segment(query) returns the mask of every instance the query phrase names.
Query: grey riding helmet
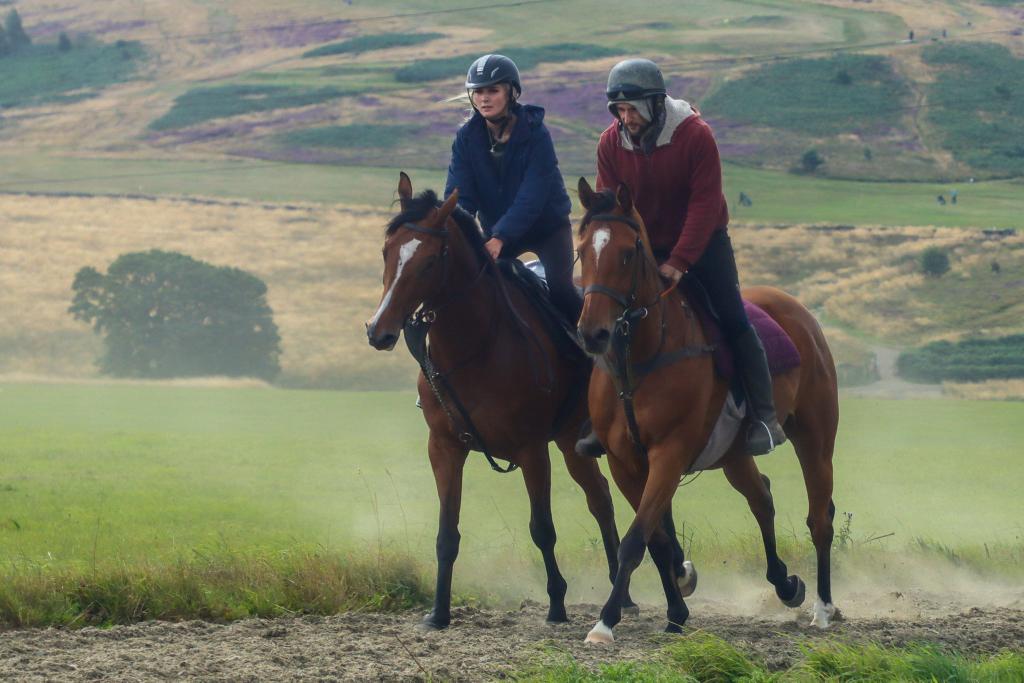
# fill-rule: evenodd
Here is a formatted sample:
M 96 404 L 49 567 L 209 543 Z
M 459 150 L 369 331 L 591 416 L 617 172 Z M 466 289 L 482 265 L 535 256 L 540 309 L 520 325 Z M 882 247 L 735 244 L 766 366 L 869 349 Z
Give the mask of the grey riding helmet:
M 664 78 L 658 66 L 650 60 L 637 58 L 622 61 L 615 65 L 609 73 L 606 91 L 609 111 L 618 118 L 615 104 L 641 101 L 651 101 L 647 98 L 664 97 L 666 93 Z
M 468 71 L 465 84 L 467 91 L 471 94 L 473 90 L 480 88 L 505 82 L 510 83 L 513 102 L 521 95 L 522 89 L 519 71 L 514 62 L 508 57 L 498 54 L 487 54 L 474 61 Z

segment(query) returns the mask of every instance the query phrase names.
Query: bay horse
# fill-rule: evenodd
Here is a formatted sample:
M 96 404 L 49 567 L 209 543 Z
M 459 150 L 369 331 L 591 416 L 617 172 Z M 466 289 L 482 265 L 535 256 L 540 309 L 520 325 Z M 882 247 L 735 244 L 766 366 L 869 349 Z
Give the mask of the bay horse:
M 680 632 L 688 611 L 662 520 L 681 481 L 701 453 L 725 405 L 730 383 L 716 375 L 706 335 L 684 294 L 675 286 L 664 287 L 641 216 L 634 208 L 629 187 L 596 193 L 582 177 L 577 188 L 586 213 L 579 228 L 578 250 L 586 301 L 577 328 L 588 352 L 598 357 L 589 386 L 589 409 L 595 431 L 608 450 L 608 463 L 614 479 L 636 514 L 620 545 L 618 572 L 598 622 L 585 640 L 603 644 L 613 641 L 612 629 L 620 620 L 624 590 L 648 545 L 667 594 L 668 632 Z M 837 612 L 831 598 L 830 557 L 834 519 L 832 458 L 838 422 L 837 380 L 834 362 L 822 331 L 812 314 L 790 295 L 768 286 L 745 289 L 742 296 L 766 311 L 790 337 L 799 353 L 800 365 L 773 378 L 775 407 L 800 462 L 808 498 L 808 525 L 817 556 L 817 594 L 812 623 L 825 629 Z M 745 497 L 761 531 L 767 562 L 767 578 L 784 604 L 795 608 L 803 602 L 805 589 L 802 579 L 790 574 L 777 553 L 770 483 L 744 449 L 742 430 L 719 462 L 729 483 Z M 624 387 L 622 367 L 628 368 L 633 385 Z M 622 339 L 627 339 L 625 363 L 621 359 Z M 641 375 L 641 366 L 659 368 Z
M 494 470 L 521 469 L 531 505 L 530 534 L 543 555 L 550 604 L 548 622 L 567 622 L 564 600 L 567 586 L 554 557 L 556 535 L 550 508 L 551 468 L 547 445 L 553 440 L 562 453 L 570 475 L 585 492 L 588 508 L 598 522 L 612 581 L 617 574 L 618 535 L 608 483 L 594 460 L 576 455 L 574 449 L 586 411 L 585 389 L 591 362 L 577 350 L 575 359 L 560 353 L 522 292 L 506 279 L 484 248 L 484 240 L 476 220 L 457 204 L 457 189 L 442 205 L 430 189 L 413 198 L 411 179 L 401 172 L 398 188 L 401 211 L 387 226 L 384 247 L 383 294 L 376 312 L 365 325 L 370 345 L 379 350 L 392 350 L 402 333 L 421 366 L 417 389 L 429 432 L 427 448 L 440 502 L 436 552 L 438 569 L 433 607 L 422 623 L 426 629 L 442 629 L 449 625 L 453 567 L 460 548 L 459 523 L 464 465 L 471 449 L 483 451 Z M 508 461 L 507 468 L 500 468 L 494 459 Z M 636 607 L 625 593 L 625 607 Z

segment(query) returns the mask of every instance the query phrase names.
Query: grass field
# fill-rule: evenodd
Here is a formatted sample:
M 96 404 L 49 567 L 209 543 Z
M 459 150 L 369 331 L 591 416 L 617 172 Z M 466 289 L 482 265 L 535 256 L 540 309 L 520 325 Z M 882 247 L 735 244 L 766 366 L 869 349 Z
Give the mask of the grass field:
M 437 502 L 424 450 L 425 428 L 408 392 L 381 393 L 301 392 L 246 388 L 176 387 L 149 385 L 66 385 L 0 384 L 0 553 L 10 566 L 56 568 L 120 562 L 169 562 L 203 553 L 321 547 L 330 551 L 380 545 L 432 560 Z M 1024 404 L 953 401 L 878 401 L 845 399 L 835 463 L 837 520 L 852 512 L 851 541 L 895 534 L 870 545 L 899 551 L 921 540 L 968 557 L 986 543 L 990 552 L 1021 545 L 1024 534 L 1017 447 L 1024 434 Z M 466 558 L 534 558 L 527 528 L 528 507 L 520 475 L 497 476 L 478 455 L 467 464 L 462 531 Z M 760 559 L 754 524 L 741 497 L 730 491 L 720 473 L 712 472 L 678 492 L 675 512 L 701 561 Z M 806 500 L 796 462 L 789 447 L 758 462 L 773 481 L 780 539 L 803 547 Z M 598 537 L 581 493 L 557 465 L 552 490 L 561 551 L 570 557 L 593 550 Z M 630 517 L 620 497 L 616 508 L 623 529 Z
M 0 178 L 0 192 L 79 193 L 109 195 L 130 194 L 235 198 L 272 202 L 308 202 L 388 206 L 395 189 L 399 168 L 272 163 L 249 161 L 181 161 L 84 158 L 0 157 L 5 171 Z M 1024 208 L 1024 184 L 1018 181 L 995 181 L 960 184 L 857 182 L 808 177 L 727 164 L 724 169 L 725 190 L 735 221 L 763 223 L 831 223 L 853 225 L 932 225 L 944 227 L 1018 228 Z M 418 188 L 442 188 L 445 169 L 407 169 Z M 580 174 L 593 178 L 594 168 L 565 169 L 567 187 L 574 188 Z M 939 206 L 936 201 L 937 194 L 947 194 L 955 186 L 959 193 L 958 205 Z M 736 207 L 739 191 L 745 191 L 754 201 L 753 207 Z

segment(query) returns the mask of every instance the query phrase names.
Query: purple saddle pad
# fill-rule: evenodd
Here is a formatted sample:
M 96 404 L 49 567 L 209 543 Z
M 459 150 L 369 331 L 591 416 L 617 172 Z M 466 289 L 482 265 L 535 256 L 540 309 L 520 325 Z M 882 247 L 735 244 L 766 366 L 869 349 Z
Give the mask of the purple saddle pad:
M 773 376 L 800 366 L 800 355 L 792 340 L 779 324 L 762 309 L 749 301 L 744 300 L 746 315 L 760 338 L 764 347 L 770 371 Z M 713 357 L 716 370 L 720 376 L 727 380 L 731 380 L 735 372 L 735 363 L 733 351 L 725 341 L 717 321 L 709 312 L 704 304 L 703 296 L 687 287 L 687 298 L 697 314 L 709 343 L 715 346 Z

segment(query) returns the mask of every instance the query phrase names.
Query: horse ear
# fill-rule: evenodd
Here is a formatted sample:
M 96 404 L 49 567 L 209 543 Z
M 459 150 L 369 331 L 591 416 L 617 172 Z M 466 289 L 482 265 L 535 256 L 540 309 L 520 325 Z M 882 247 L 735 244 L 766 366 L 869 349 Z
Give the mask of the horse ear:
M 618 186 L 616 193 L 616 199 L 618 204 L 626 214 L 631 213 L 633 208 L 633 202 L 630 189 L 624 182 Z
M 400 203 L 403 211 L 407 208 L 407 204 L 412 198 L 412 185 L 409 177 L 404 171 L 400 173 L 400 178 L 397 191 L 399 196 Z
M 444 224 L 457 205 L 458 197 L 459 193 L 458 188 L 455 188 L 447 199 L 438 209 L 433 222 L 434 227 Z
M 578 184 L 578 194 L 583 207 L 588 210 L 593 205 L 596 194 L 585 177 L 580 177 Z

